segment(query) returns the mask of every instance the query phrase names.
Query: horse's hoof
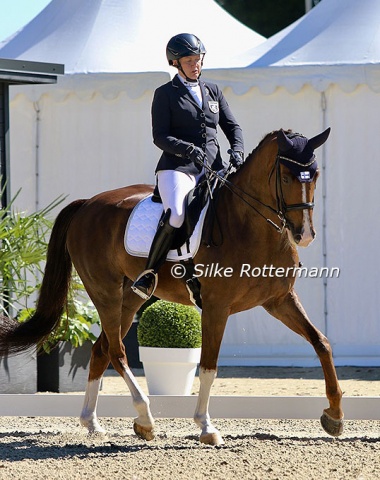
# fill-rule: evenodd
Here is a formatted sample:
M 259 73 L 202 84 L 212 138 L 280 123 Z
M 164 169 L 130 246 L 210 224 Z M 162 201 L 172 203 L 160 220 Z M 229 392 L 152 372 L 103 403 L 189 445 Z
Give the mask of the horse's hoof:
M 83 427 L 87 428 L 89 436 L 90 435 L 104 435 L 106 434 L 106 430 L 100 426 L 100 425 L 96 419 L 94 421 L 93 419 L 90 421 L 83 418 L 83 420 L 81 417 L 80 422 Z
M 321 423 L 322 426 L 325 431 L 325 432 L 334 437 L 337 437 L 341 435 L 343 431 L 343 419 L 338 419 L 338 420 L 333 418 L 325 412 L 323 412 L 323 414 L 320 419 Z
M 223 444 L 224 444 L 224 442 L 219 432 L 213 432 L 215 433 L 210 433 L 204 434 L 200 436 L 200 442 L 204 444 L 215 446 L 219 446 Z
M 136 423 L 135 422 L 133 426 L 135 434 L 140 438 L 148 441 L 153 440 L 155 436 L 153 428 L 148 429 Z

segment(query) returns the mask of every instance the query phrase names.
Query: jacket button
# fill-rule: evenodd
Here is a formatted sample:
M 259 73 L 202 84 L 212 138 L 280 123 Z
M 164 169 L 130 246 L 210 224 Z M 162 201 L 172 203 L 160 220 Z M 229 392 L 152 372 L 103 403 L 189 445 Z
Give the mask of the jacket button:
M 205 117 L 205 113 L 202 112 L 200 115 L 201 117 Z
M 203 133 L 202 136 L 204 139 L 206 137 L 206 133 Z
M 201 125 L 202 128 L 206 127 L 206 125 L 207 124 L 203 123 Z
M 202 143 L 202 148 L 205 148 L 206 146 L 206 144 L 204 143 Z

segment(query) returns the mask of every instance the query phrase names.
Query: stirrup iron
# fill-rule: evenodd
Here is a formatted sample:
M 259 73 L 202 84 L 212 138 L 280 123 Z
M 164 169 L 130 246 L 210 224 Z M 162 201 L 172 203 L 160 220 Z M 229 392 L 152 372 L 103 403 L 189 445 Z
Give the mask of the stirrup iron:
M 156 289 L 158 282 L 158 275 L 153 269 L 149 269 L 143 271 L 137 278 L 132 285 L 131 288 L 133 291 L 135 293 L 143 299 L 148 301 L 152 296 Z M 142 285 L 138 285 L 140 280 L 145 276 L 152 277 L 151 285 L 146 286 Z M 146 288 L 146 292 L 144 291 Z

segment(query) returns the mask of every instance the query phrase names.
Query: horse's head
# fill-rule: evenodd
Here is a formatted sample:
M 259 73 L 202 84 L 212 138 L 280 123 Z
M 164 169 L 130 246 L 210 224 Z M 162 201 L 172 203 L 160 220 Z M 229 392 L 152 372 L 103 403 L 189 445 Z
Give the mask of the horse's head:
M 308 246 L 313 240 L 316 234 L 313 225 L 312 215 L 314 204 L 314 192 L 319 172 L 314 150 L 326 142 L 330 132 L 330 128 L 310 139 L 295 133 L 286 133 L 281 129 L 277 135 L 278 152 L 276 160 L 276 176 L 275 183 L 277 207 L 282 214 L 291 240 L 300 246 Z

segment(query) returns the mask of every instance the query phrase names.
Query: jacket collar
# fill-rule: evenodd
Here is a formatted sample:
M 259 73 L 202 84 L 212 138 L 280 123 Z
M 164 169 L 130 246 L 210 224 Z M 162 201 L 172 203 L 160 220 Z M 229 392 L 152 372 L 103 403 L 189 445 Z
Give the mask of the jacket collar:
M 196 101 L 190 93 L 187 88 L 181 81 L 178 77 L 178 74 L 173 77 L 172 82 L 172 86 L 178 89 L 178 93 L 180 96 L 184 96 L 194 105 L 199 109 L 203 111 L 202 107 L 200 107 Z M 201 90 L 203 102 L 204 105 L 206 94 L 205 85 L 203 81 L 200 80 L 199 83 Z

